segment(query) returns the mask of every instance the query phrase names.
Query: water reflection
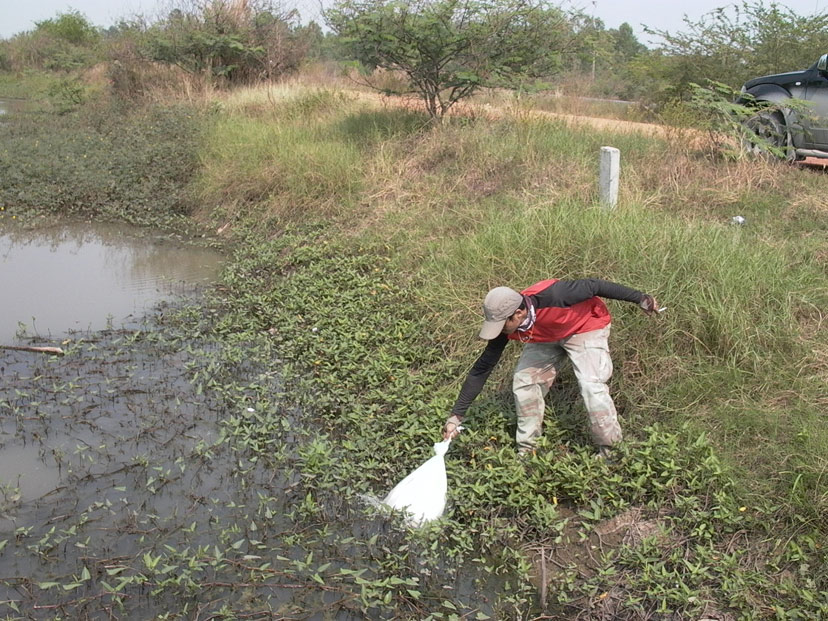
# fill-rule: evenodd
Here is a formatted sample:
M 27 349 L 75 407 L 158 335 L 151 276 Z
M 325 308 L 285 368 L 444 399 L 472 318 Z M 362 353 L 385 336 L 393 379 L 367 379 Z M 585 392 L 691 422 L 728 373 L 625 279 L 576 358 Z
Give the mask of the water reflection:
M 185 246 L 157 237 L 138 236 L 139 231 L 122 226 L 84 223 L 35 231 L 0 231 L 0 344 L 10 344 L 21 327 L 30 335 L 57 336 L 72 330 L 97 330 L 119 324 L 129 316 L 142 314 L 162 299 L 184 291 L 189 285 L 210 282 L 216 278 L 222 259 L 216 251 Z
M 22 110 L 26 102 L 25 100 L 19 99 L 5 99 L 7 100 L 0 99 L 0 117 L 18 111 Z
M 13 500 L 27 501 L 35 499 L 55 489 L 59 480 L 58 468 L 49 466 L 41 459 L 39 448 L 35 445 L 31 444 L 27 446 L 17 446 L 9 445 L 0 447 L 0 493 L 0 502 L 4 501 L 8 503 Z

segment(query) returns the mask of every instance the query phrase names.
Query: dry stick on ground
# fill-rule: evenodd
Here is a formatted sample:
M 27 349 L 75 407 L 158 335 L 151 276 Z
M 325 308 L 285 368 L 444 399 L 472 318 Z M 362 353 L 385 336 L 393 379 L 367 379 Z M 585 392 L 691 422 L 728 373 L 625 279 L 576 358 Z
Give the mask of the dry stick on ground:
M 541 584 L 540 599 L 541 607 L 544 611 L 546 609 L 547 593 L 547 574 L 545 554 L 545 547 L 540 547 L 541 563 Z
M 38 353 L 43 353 L 61 356 L 65 353 L 60 347 L 40 347 L 20 346 L 0 345 L 0 349 L 31 352 Z

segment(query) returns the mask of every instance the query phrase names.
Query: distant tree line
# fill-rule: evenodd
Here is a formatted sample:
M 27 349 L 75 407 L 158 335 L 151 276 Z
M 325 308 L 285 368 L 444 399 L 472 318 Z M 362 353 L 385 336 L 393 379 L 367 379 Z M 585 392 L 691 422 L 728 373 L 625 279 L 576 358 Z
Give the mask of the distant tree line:
M 111 64 L 115 87 L 128 89 L 138 85 L 141 71 L 149 67 L 167 66 L 206 80 L 217 86 L 230 86 L 275 80 L 297 71 L 303 63 L 326 56 L 333 58 L 321 27 L 317 23 L 301 24 L 296 10 L 285 11 L 274 0 L 180 0 L 177 7 L 162 18 L 150 21 L 144 18 L 125 20 L 107 29 L 96 28 L 81 12 L 72 10 L 35 24 L 35 28 L 0 42 L 0 71 L 24 71 L 28 69 L 69 72 L 90 68 L 101 63 Z
M 141 78 L 147 67 L 170 67 L 222 87 L 277 80 L 315 61 L 358 70 L 369 84 L 373 72 L 393 72 L 402 76 L 394 89 L 385 82 L 377 87 L 392 92 L 411 92 L 421 96 L 432 116 L 440 116 L 457 101 L 483 88 L 557 89 L 587 96 L 636 100 L 656 105 L 690 99 L 694 85 L 710 80 L 735 88 L 752 76 L 808 67 L 828 48 L 828 14 L 801 16 L 780 3 L 746 2 L 713 10 L 698 21 L 687 20 L 681 32 L 647 31 L 661 42 L 650 50 L 639 41 L 628 23 L 609 30 L 600 19 L 541 0 L 340 0 L 326 12 L 324 28 L 315 22 L 303 24 L 296 10 L 285 10 L 273 0 L 182 0 L 165 17 L 151 21 L 142 18 L 124 21 L 108 29 L 97 28 L 79 11 L 69 11 L 35 24 L 35 28 L 0 42 L 0 71 L 15 72 L 36 69 L 69 73 L 107 63 L 114 88 L 135 95 L 147 84 Z

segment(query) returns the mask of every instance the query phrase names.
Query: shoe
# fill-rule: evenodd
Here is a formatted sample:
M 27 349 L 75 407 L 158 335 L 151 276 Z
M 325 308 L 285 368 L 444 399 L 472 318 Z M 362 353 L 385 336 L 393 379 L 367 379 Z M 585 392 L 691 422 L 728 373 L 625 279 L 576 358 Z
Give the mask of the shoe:
M 528 459 L 536 454 L 536 449 L 530 448 L 522 447 L 517 450 L 517 455 L 520 460 L 524 460 Z
M 610 446 L 599 446 L 597 452 L 595 456 L 596 459 L 608 461 L 612 461 L 612 450 Z

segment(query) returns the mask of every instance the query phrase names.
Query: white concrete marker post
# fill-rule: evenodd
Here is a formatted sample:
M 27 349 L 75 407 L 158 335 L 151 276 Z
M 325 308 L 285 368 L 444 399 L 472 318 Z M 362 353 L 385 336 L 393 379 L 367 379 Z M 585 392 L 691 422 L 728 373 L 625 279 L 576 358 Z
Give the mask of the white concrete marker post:
M 600 199 L 601 205 L 607 209 L 614 209 L 617 203 L 620 173 L 620 152 L 617 148 L 605 146 L 601 147 L 599 183 Z

